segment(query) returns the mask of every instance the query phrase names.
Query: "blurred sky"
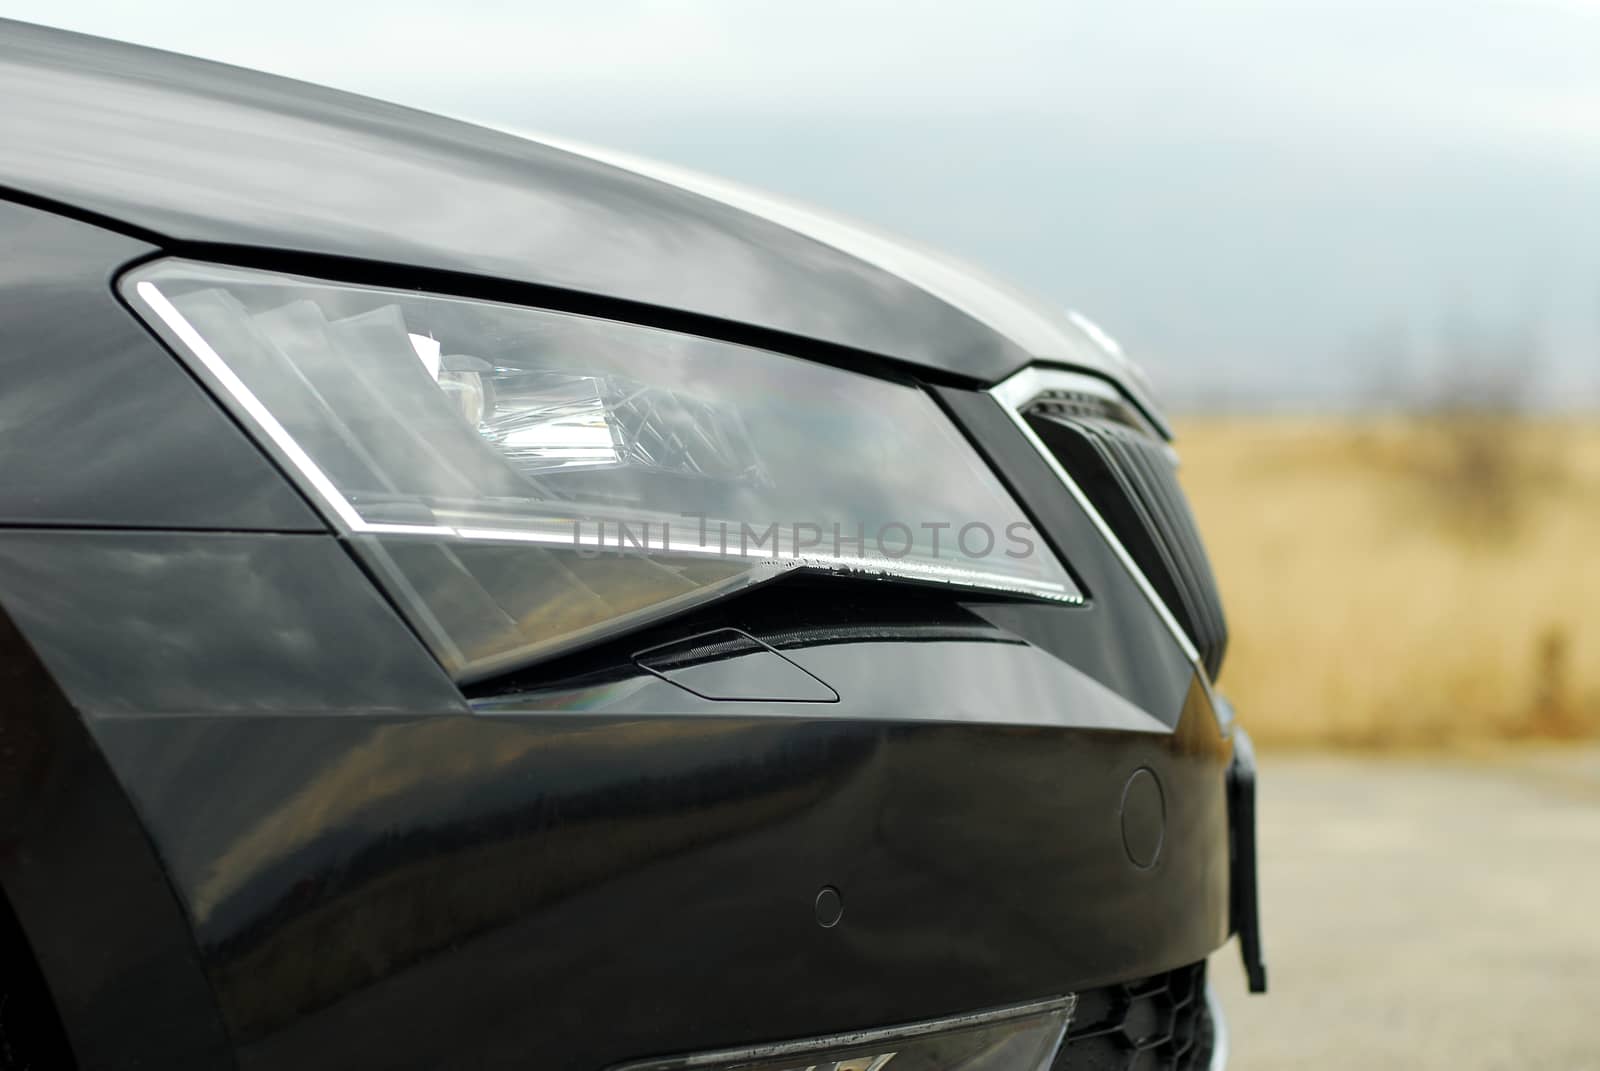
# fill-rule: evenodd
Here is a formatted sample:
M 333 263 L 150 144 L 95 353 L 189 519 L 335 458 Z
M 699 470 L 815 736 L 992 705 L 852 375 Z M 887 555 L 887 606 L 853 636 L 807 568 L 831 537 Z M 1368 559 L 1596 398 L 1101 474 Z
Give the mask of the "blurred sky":
M 1471 365 L 1523 369 L 1543 401 L 1600 407 L 1600 0 L 1274 0 L 932 3 L 825 0 L 778 4 L 751 0 L 337 4 L 288 0 L 253 5 L 12 0 L 4 14 L 286 74 L 426 108 L 632 151 L 790 194 L 947 248 L 1100 321 L 1180 404 L 1345 406 L 1440 387 Z

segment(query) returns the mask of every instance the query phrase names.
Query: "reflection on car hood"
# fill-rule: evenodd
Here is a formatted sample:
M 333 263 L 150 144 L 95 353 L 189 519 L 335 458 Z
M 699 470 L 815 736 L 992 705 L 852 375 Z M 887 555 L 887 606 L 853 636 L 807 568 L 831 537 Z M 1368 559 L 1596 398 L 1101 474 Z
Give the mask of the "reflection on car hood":
M 296 81 L 101 39 L 0 20 L 0 187 L 63 204 L 171 243 L 208 243 L 361 258 L 553 286 L 735 321 L 892 358 L 978 383 L 994 383 L 1034 360 L 1054 361 L 1106 375 L 1143 401 L 1144 391 L 1119 355 L 1066 315 L 944 257 L 824 213 L 710 178 L 597 150 L 520 136 Z

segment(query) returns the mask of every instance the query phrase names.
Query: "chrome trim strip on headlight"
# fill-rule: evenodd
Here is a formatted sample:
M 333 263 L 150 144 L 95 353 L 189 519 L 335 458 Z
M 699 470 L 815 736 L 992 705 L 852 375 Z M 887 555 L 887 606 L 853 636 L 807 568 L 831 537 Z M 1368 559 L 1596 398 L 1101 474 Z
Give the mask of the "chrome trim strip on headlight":
M 200 334 L 154 284 L 141 281 L 136 288 L 137 293 L 155 315 L 194 353 L 206 369 L 258 424 L 282 453 L 305 477 L 332 511 L 352 529 L 364 522 L 328 477 L 252 391 L 243 382 Z
M 1081 507 L 1160 617 L 1203 681 L 1207 678 L 1194 644 L 1107 522 L 1045 444 L 1028 424 L 1021 408 L 1045 390 L 1060 389 L 1079 391 L 1125 403 L 1126 399 L 1111 385 L 1093 376 L 1064 370 L 1030 367 L 1015 374 L 989 390 L 1011 420 Z
M 1225 1071 L 1229 1056 L 1229 1038 L 1226 1020 L 1220 1001 L 1209 981 L 1205 985 L 1205 996 L 1206 1006 L 1212 1022 L 1213 1032 L 1213 1046 L 1208 1071 Z

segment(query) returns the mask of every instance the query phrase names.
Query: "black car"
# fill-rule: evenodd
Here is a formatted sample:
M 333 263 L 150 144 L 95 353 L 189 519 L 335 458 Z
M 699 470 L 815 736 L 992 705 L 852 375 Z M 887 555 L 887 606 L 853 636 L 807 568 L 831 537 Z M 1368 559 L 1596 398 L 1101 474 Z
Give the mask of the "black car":
M 1254 901 L 1253 759 L 1214 682 L 1226 634 L 1211 571 L 1177 480 L 1168 427 L 1136 371 L 1093 325 L 855 224 L 697 175 L 492 130 L 246 70 L 0 21 L 0 1066 L 14 1068 L 704 1068 L 968 1071 L 1222 1067 L 1226 1032 L 1204 976 L 1207 956 L 1239 932 L 1253 989 L 1263 987 Z

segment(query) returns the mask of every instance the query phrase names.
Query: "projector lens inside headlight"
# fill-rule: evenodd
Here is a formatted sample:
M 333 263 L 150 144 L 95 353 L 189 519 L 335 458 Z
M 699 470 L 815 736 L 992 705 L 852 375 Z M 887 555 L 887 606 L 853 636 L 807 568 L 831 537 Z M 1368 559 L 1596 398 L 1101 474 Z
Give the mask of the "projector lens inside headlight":
M 926 393 L 920 389 L 744 346 L 572 314 L 169 260 L 137 269 L 124 282 L 130 299 L 274 452 L 343 533 L 350 537 L 449 670 L 460 678 L 478 677 L 794 569 L 940 583 L 1069 602 L 1082 601 L 1071 579 L 1000 484 Z

